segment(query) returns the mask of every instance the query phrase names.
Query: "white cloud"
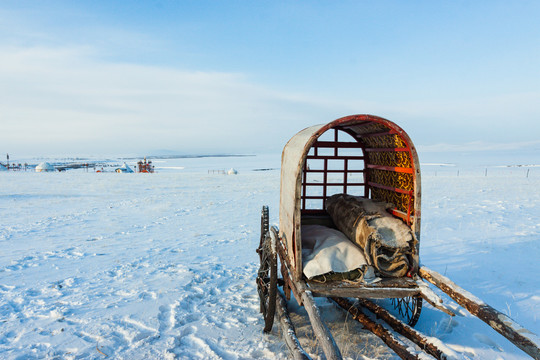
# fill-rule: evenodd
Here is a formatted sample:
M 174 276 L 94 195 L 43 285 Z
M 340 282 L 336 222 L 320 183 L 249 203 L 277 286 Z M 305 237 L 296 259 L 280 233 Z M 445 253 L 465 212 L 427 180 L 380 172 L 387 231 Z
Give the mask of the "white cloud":
M 92 51 L 88 48 L 0 48 L 4 55 L 0 60 L 0 80 L 3 85 L 0 91 L 0 99 L 2 130 L 10 135 L 3 146 L 24 152 L 23 145 L 38 151 L 87 151 L 95 147 L 101 147 L 103 151 L 125 152 L 167 148 L 186 152 L 217 151 L 253 151 L 259 148 L 276 149 L 303 125 L 304 118 L 320 116 L 321 105 L 296 95 L 283 94 L 252 84 L 242 74 L 211 72 L 181 71 L 176 69 L 130 64 L 118 64 L 92 60 Z M 279 137 L 280 127 L 286 128 L 284 138 Z
M 511 94 L 473 99 L 454 99 L 425 102 L 390 102 L 356 99 L 354 94 L 325 94 L 319 89 L 313 89 L 320 95 L 287 93 L 259 85 L 240 73 L 191 71 L 148 65 L 109 62 L 99 59 L 99 52 L 90 46 L 67 47 L 41 47 L 3 46 L 0 50 L 0 125 L 5 136 L 0 151 L 29 154 L 74 153 L 128 153 L 167 149 L 186 153 L 280 151 L 288 139 L 304 127 L 329 121 L 342 116 L 358 113 L 375 114 L 396 122 L 407 131 L 419 148 L 426 151 L 470 151 L 516 145 L 536 138 L 538 131 L 540 93 Z

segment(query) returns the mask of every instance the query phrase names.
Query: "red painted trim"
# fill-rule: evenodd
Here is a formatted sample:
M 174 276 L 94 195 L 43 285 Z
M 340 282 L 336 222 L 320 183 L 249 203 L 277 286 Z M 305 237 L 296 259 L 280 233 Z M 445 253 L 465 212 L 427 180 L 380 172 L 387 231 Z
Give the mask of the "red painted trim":
M 390 211 L 392 214 L 393 215 L 400 218 L 405 221 L 407 221 L 408 217 L 410 220 L 410 217 L 406 214 L 400 211 L 395 209 L 391 209 Z
M 371 169 L 375 169 L 382 170 L 397 172 L 404 173 L 412 174 L 414 173 L 414 169 L 412 168 L 394 167 L 388 166 L 376 165 L 368 164 L 367 167 Z
M 414 191 L 410 190 L 406 190 L 398 188 L 387 186 L 380 184 L 372 182 L 368 182 L 368 185 L 374 187 L 375 187 L 387 190 L 392 191 L 403 194 L 412 195 Z
M 410 227 L 411 210 L 412 194 L 409 194 L 408 204 L 407 209 L 407 218 L 406 222 Z

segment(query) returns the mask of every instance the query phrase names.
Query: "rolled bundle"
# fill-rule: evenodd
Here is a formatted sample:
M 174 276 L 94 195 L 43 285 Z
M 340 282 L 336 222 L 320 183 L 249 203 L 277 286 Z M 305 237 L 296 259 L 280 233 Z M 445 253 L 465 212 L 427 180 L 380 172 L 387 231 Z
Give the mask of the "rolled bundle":
M 410 228 L 400 220 L 390 215 L 386 210 L 391 207 L 391 204 L 379 202 L 364 198 L 343 194 L 336 194 L 327 199 L 326 210 L 333 220 L 336 227 L 361 248 L 369 265 L 373 266 L 384 277 L 404 277 L 411 267 L 412 252 L 416 244 L 416 240 Z

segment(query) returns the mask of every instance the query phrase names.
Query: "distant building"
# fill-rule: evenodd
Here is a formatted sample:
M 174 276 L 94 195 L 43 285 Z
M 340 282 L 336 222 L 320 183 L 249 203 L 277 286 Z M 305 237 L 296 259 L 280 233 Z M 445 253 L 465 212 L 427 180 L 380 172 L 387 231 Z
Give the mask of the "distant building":
M 47 162 L 43 162 L 38 165 L 35 167 L 36 172 L 54 172 L 55 170 L 55 169 L 52 165 Z
M 125 161 L 123 165 L 115 170 L 118 173 L 134 173 L 134 171 Z
M 228 170 L 227 174 L 230 175 L 236 175 L 238 173 L 237 170 L 233 169 L 235 168 L 230 168 L 232 169 Z

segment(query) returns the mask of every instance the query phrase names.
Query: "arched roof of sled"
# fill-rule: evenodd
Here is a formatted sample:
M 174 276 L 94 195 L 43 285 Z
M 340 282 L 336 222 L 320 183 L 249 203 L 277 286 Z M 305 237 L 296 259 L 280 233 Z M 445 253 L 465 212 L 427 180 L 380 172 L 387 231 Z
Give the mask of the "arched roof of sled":
M 344 131 L 361 143 L 364 136 L 373 136 L 374 132 L 381 131 L 399 135 L 412 155 L 413 159 L 413 167 L 418 167 L 418 160 L 415 148 L 411 140 L 404 130 L 394 123 L 386 119 L 372 115 L 352 115 L 337 119 L 329 123 L 316 125 L 303 129 L 292 137 L 285 146 L 282 153 L 280 195 L 280 233 L 290 238 L 297 232 L 295 228 L 300 226 L 300 210 L 301 176 L 303 167 L 309 151 L 318 138 L 327 131 L 335 128 Z M 419 169 L 415 168 L 414 173 L 419 173 Z

